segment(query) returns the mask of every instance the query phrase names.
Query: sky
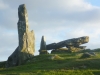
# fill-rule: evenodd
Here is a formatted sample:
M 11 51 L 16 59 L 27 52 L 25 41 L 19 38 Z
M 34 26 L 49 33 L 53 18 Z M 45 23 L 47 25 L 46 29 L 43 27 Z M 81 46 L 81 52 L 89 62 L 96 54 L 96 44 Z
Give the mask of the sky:
M 18 8 L 20 4 L 25 4 L 27 9 L 28 15 L 28 19 L 30 30 L 34 30 L 35 36 L 35 55 L 38 55 L 39 53 L 38 51 L 40 47 L 41 38 L 43 35 L 46 39 L 46 44 L 51 44 L 49 43 L 57 42 L 73 38 L 76 38 L 84 36 L 89 36 L 89 43 L 83 45 L 86 46 L 87 46 L 88 49 L 91 49 L 100 48 L 100 10 L 100 0 L 0 0 L 0 61 L 5 61 L 15 50 L 18 45 L 18 33 L 17 29 L 18 15 Z

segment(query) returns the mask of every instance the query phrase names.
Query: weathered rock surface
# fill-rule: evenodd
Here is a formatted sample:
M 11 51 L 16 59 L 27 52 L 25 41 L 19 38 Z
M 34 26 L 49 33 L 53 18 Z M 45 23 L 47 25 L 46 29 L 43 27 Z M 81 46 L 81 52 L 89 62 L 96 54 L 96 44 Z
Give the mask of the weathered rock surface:
M 86 43 L 88 43 L 89 39 L 89 37 L 88 36 L 84 36 L 84 37 L 75 38 L 62 41 L 57 43 L 53 43 L 46 45 L 46 49 L 48 50 L 55 49 L 55 50 L 63 47 L 67 47 L 69 49 L 67 50 L 72 50 L 72 48 L 75 49 L 73 48 L 77 49 L 75 48 L 85 49 L 87 47 L 85 46 L 79 46 Z
M 40 47 L 40 51 L 39 49 L 40 54 L 48 54 L 47 50 L 46 49 L 46 45 L 45 38 L 46 37 L 42 36 Z
M 53 49 L 51 52 L 51 54 L 62 54 L 67 53 L 78 52 L 82 50 L 81 48 L 71 47 L 69 48 L 65 48 Z
M 24 63 L 25 60 L 30 58 L 34 55 L 35 47 L 35 36 L 33 30 L 31 31 L 29 31 L 28 16 L 27 11 L 25 5 L 26 4 L 23 4 L 19 6 L 18 10 L 18 14 L 19 20 L 17 24 L 18 26 L 18 33 L 19 41 L 19 45 L 16 49 L 8 58 L 7 62 L 6 67 L 10 67 L 19 65 L 23 63 Z

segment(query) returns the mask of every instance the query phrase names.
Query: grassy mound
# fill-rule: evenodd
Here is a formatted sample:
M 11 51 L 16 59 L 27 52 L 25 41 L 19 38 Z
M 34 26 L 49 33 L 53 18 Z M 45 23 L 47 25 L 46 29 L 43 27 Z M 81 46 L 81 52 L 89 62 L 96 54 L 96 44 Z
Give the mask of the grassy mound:
M 54 55 L 56 54 L 41 55 L 35 56 L 32 58 L 26 61 L 27 62 L 19 66 L 10 68 L 4 68 L 4 66 L 5 62 L 1 62 L 0 65 L 0 74 L 3 75 L 1 74 L 6 75 L 100 75 L 100 52 L 96 52 L 96 56 L 91 57 L 86 59 L 80 59 L 80 57 L 81 57 L 83 53 L 74 53 L 60 54 Z

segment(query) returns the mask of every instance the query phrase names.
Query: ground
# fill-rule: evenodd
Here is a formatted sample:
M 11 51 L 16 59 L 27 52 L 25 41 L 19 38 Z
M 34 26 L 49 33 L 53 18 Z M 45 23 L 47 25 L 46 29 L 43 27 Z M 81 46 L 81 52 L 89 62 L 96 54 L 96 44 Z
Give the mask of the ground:
M 90 50 L 72 53 L 67 53 L 57 54 L 53 54 L 41 55 L 33 56 L 30 60 L 29 58 L 26 62 L 25 60 L 25 63 L 19 66 L 10 68 L 5 68 L 5 65 L 6 61 L 4 62 L 0 62 L 0 75 L 100 75 L 100 49 L 96 49 L 91 51 L 94 52 L 95 52 L 96 55 L 90 56 L 92 57 L 85 58 L 81 58 L 82 54 L 85 52 L 90 52 Z

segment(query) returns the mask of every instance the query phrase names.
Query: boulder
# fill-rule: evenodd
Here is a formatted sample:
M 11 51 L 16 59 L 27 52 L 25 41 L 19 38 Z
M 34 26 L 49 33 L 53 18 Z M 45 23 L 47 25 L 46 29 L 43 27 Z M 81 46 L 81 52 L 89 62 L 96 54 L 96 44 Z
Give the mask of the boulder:
M 91 54 L 87 53 L 83 53 L 81 57 L 79 58 L 90 58 L 91 56 Z

